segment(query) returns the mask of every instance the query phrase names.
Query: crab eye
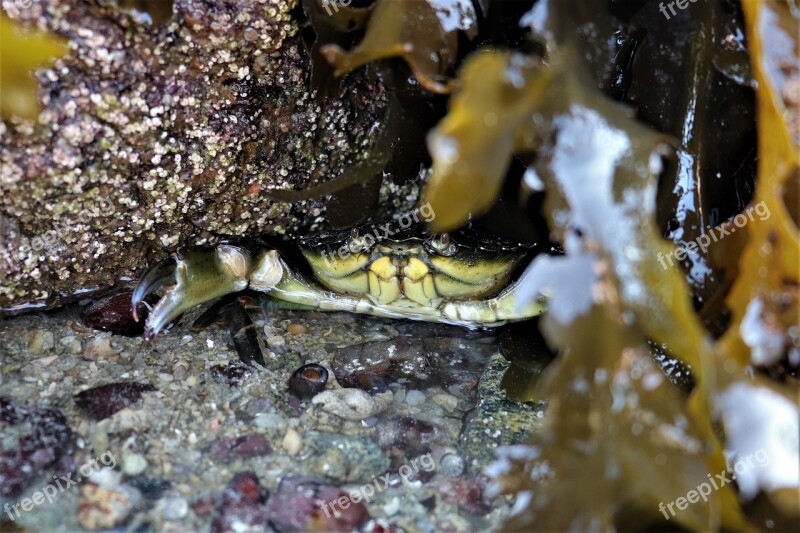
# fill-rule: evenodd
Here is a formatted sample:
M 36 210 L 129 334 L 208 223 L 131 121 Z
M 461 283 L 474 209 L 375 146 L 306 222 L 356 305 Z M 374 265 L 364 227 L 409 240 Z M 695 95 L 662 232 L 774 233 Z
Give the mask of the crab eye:
M 429 252 L 448 257 L 453 255 L 457 252 L 458 248 L 457 244 L 451 239 L 449 233 L 444 233 L 434 236 L 427 241 Z

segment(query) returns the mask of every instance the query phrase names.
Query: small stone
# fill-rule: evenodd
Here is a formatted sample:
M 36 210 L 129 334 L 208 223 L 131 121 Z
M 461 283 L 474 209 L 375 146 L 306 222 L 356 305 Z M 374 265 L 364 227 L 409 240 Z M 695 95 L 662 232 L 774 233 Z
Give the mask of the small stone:
M 271 336 L 266 339 L 267 343 L 270 347 L 280 347 L 285 345 L 285 341 L 284 337 L 280 336 Z
M 369 515 L 363 504 L 351 500 L 346 508 L 331 510 L 331 505 L 343 498 L 349 499 L 349 495 L 337 487 L 325 484 L 319 479 L 308 476 L 289 475 L 282 480 L 275 495 L 268 501 L 269 520 L 277 531 L 353 531 L 360 524 L 369 519 Z
M 157 390 L 152 385 L 132 382 L 117 382 L 85 390 L 75 395 L 74 399 L 77 406 L 93 420 L 101 420 L 139 401 L 143 393 Z
M 143 333 L 145 321 L 148 314 L 148 309 L 144 302 L 139 305 L 139 322 L 135 321 L 132 314 L 132 291 L 125 292 L 101 299 L 87 307 L 82 313 L 82 319 L 87 326 L 97 330 L 107 331 L 117 335 L 136 336 Z M 153 305 L 158 299 L 153 295 L 149 295 L 144 299 L 147 304 Z
M 382 507 L 387 516 L 391 516 L 397 513 L 400 509 L 400 502 L 399 498 L 395 497 Z
M 144 456 L 138 453 L 127 451 L 123 451 L 121 465 L 123 472 L 130 476 L 135 476 L 145 471 L 148 467 L 148 463 Z
M 491 506 L 486 503 L 483 498 L 485 482 L 483 478 L 475 478 L 469 479 L 456 478 L 446 480 L 438 485 L 438 492 L 444 500 L 458 505 L 458 507 L 472 514 L 479 515 L 483 515 L 487 513 L 491 510 Z
M 244 409 L 244 412 L 251 416 L 255 417 L 260 414 L 268 412 L 272 409 L 273 405 L 269 400 L 262 398 L 253 398 L 248 401 Z
M 63 348 L 65 353 L 72 354 L 78 354 L 82 352 L 83 348 L 81 340 L 76 336 L 71 335 L 60 338 L 58 342 Z
M 173 378 L 178 381 L 184 381 L 188 376 L 188 372 L 187 368 L 183 364 L 179 364 L 174 368 L 173 373 Z
M 211 532 L 248 531 L 265 531 L 267 527 L 267 510 L 266 503 L 269 496 L 268 490 L 260 485 L 257 475 L 252 472 L 242 472 L 236 474 L 224 490 L 216 509 L 216 513 L 211 525 Z
M 243 436 L 227 438 L 216 441 L 210 448 L 210 454 L 213 459 L 224 462 L 230 462 L 237 459 L 244 459 L 271 454 L 272 448 L 265 437 L 259 434 L 252 434 Z
M 286 433 L 282 442 L 282 447 L 286 450 L 289 455 L 296 455 L 302 449 L 303 445 L 303 440 L 301 435 L 294 429 L 288 429 Z
M 307 333 L 309 331 L 308 327 L 300 324 L 296 324 L 292 323 L 287 326 L 287 332 L 293 335 L 299 335 Z
M 132 512 L 138 505 L 141 497 L 136 489 L 121 486 L 114 488 L 104 488 L 89 482 L 82 487 L 76 517 L 77 523 L 86 530 L 99 530 L 110 529 L 125 523 Z
M 40 368 L 46 368 L 51 364 L 58 359 L 58 355 L 53 355 L 34 360 L 33 363 L 36 366 Z
M 415 406 L 423 404 L 426 400 L 426 396 L 424 392 L 415 389 L 407 392 L 405 400 L 406 403 L 411 406 Z
M 180 520 L 187 516 L 189 507 L 187 500 L 181 497 L 171 497 L 160 500 L 159 505 L 162 515 L 165 520 L 171 521 Z
M 352 388 L 325 391 L 315 396 L 312 400 L 312 404 L 327 412 L 334 414 L 344 419 L 358 421 L 371 417 L 383 411 L 391 404 L 393 395 L 389 391 L 372 396 L 366 392 L 359 389 Z
M 452 395 L 443 393 L 438 393 L 433 396 L 433 402 L 445 409 L 446 411 L 451 412 L 457 408 L 458 402 L 458 398 Z
M 67 452 L 72 433 L 63 416 L 58 411 L 41 409 L 16 405 L 6 398 L 0 397 L 0 474 L 0 498 L 16 498 L 45 470 L 56 463 Z
M 32 355 L 41 355 L 51 350 L 54 346 L 54 336 L 52 332 L 42 329 L 37 329 L 27 333 L 25 337 L 28 353 Z
M 122 351 L 123 347 L 109 337 L 99 337 L 91 340 L 87 345 L 84 354 L 87 358 L 96 359 L 108 358 Z
M 211 367 L 210 371 L 214 377 L 224 382 L 232 387 L 241 384 L 244 378 L 252 372 L 252 368 L 240 362 L 233 362 L 226 365 L 216 365 Z
M 253 420 L 253 424 L 258 427 L 264 429 L 283 430 L 286 426 L 286 422 L 283 416 L 273 413 L 259 413 Z

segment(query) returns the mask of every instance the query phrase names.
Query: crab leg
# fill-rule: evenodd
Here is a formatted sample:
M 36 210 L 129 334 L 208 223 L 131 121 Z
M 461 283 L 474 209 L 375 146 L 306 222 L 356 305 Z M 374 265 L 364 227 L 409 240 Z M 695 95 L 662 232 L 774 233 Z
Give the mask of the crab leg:
M 508 287 L 496 297 L 487 300 L 457 301 L 447 303 L 442 308 L 442 314 L 457 323 L 464 322 L 470 322 L 482 326 L 500 325 L 510 320 L 515 321 L 536 316 L 545 311 L 546 306 L 544 297 L 532 301 L 520 309 L 516 295 L 519 283 L 514 283 Z
M 172 284 L 150 314 L 145 325 L 145 337 L 151 339 L 168 323 L 190 308 L 233 292 L 241 291 L 247 287 L 251 261 L 249 253 L 242 248 L 230 245 L 222 245 L 212 250 L 195 250 L 177 255 L 174 259 L 174 266 L 170 269 L 167 263 L 160 263 L 144 276 L 135 289 L 133 302 L 134 308 L 148 293 L 169 282 L 169 278 L 173 277 Z

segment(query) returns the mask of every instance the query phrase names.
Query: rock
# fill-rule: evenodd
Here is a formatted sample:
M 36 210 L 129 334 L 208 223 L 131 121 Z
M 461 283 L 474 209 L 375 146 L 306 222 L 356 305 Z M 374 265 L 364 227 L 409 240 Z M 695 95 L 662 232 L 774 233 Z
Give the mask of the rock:
M 108 336 L 104 336 L 95 338 L 88 342 L 84 352 L 84 356 L 90 359 L 106 359 L 120 353 L 123 349 L 121 345 Z
M 303 439 L 301 435 L 294 429 L 289 428 L 287 431 L 282 442 L 282 446 L 284 450 L 286 450 L 289 455 L 296 455 L 302 449 L 303 445 Z
M 334 414 L 344 419 L 358 421 L 371 417 L 383 411 L 391 404 L 393 395 L 389 391 L 372 396 L 366 392 L 359 389 L 338 389 L 325 391 L 313 397 L 312 404 L 327 412 Z
M 216 441 L 211 447 L 209 451 L 212 458 L 219 461 L 226 462 L 230 462 L 237 459 L 244 459 L 271 454 L 273 450 L 264 435 L 254 434 L 244 436 L 227 438 Z
M 60 338 L 58 342 L 63 348 L 65 353 L 70 354 L 78 354 L 82 352 L 83 348 L 81 340 L 76 336 L 71 335 Z
M 240 385 L 244 378 L 252 372 L 253 368 L 240 362 L 236 361 L 225 365 L 217 365 L 213 366 L 209 369 L 213 377 L 232 387 Z
M 74 400 L 77 406 L 90 418 L 95 421 L 104 419 L 129 406 L 139 401 L 143 393 L 155 391 L 155 386 L 133 382 L 117 382 L 81 391 L 74 396 Z
M 273 413 L 260 413 L 253 420 L 253 424 L 259 428 L 276 430 L 280 431 L 286 428 L 286 419 L 281 415 Z
M 428 355 L 421 340 L 411 337 L 398 337 L 391 340 L 366 342 L 338 349 L 333 357 L 332 367 L 338 382 L 345 387 L 358 387 L 367 391 L 380 392 L 386 390 L 386 384 L 399 379 L 405 379 L 414 383 L 427 377 L 430 366 Z
M 178 496 L 173 497 L 168 497 L 159 501 L 157 507 L 159 509 L 164 520 L 172 521 L 181 520 L 187 516 L 189 507 L 187 500 Z
M 256 475 L 251 472 L 243 472 L 235 475 L 223 491 L 216 508 L 216 512 L 211 525 L 211 532 L 218 533 L 236 531 L 258 531 L 268 529 L 266 504 L 269 493 L 266 488 L 261 486 Z
M 27 345 L 27 352 L 32 355 L 41 355 L 53 349 L 54 345 L 54 336 L 52 332 L 42 329 L 36 329 L 26 334 L 25 338 Z
M 148 309 L 144 302 L 139 305 L 139 322 L 135 321 L 132 314 L 132 304 L 131 299 L 132 291 L 126 291 L 106 298 L 101 299 L 86 307 L 82 313 L 82 319 L 87 326 L 98 330 L 110 332 L 117 335 L 132 336 L 141 335 L 144 331 L 144 325 L 148 313 Z M 149 295 L 144 299 L 147 304 L 154 305 L 158 299 L 156 295 Z
M 408 458 L 429 452 L 432 445 L 439 442 L 445 438 L 444 429 L 438 425 L 425 421 L 409 417 L 395 416 L 382 421 L 379 430 L 379 444 L 384 447 L 392 446 L 404 452 Z
M 375 518 L 361 524 L 358 530 L 359 533 L 407 533 L 404 529 L 394 524 L 389 522 L 382 518 Z
M 422 404 L 426 401 L 426 397 L 425 393 L 419 390 L 413 389 L 407 392 L 405 399 L 406 403 L 411 406 L 417 406 Z
M 141 496 L 137 490 L 123 485 L 112 488 L 102 487 L 92 483 L 87 483 L 81 487 L 76 522 L 83 528 L 87 530 L 102 530 L 114 528 L 125 523 L 133 511 L 140 504 Z
M 479 476 L 478 478 L 468 479 L 458 478 L 445 480 L 438 485 L 438 492 L 444 500 L 457 504 L 462 509 L 470 513 L 477 515 L 483 515 L 487 513 L 491 510 L 491 506 L 484 500 L 483 495 L 485 487 L 485 478 Z
M 289 334 L 296 335 L 301 335 L 306 333 L 309 331 L 308 327 L 301 324 L 295 324 L 293 323 L 288 325 L 286 329 Z
M 130 476 L 135 476 L 140 474 L 146 470 L 148 466 L 148 463 L 144 456 L 138 453 L 127 451 L 129 450 L 124 450 L 122 454 L 121 467 L 124 473 Z
M 387 471 L 390 466 L 390 459 L 373 440 L 365 437 L 347 436 L 322 432 L 310 431 L 305 433 L 304 438 L 305 446 L 312 449 L 316 452 L 313 457 L 311 467 L 314 471 L 340 482 L 368 482 L 378 475 Z
M 319 479 L 307 476 L 299 476 L 291 475 L 282 480 L 275 495 L 271 498 L 268 505 L 270 523 L 280 532 L 313 531 L 352 531 L 370 518 L 365 507 L 359 502 L 353 501 L 348 494 L 334 486 L 325 484 Z
M 449 412 L 455 410 L 458 404 L 458 398 L 452 395 L 443 393 L 438 393 L 433 396 L 433 402 Z
M 67 452 L 72 433 L 63 415 L 57 411 L 18 406 L 6 398 L 0 397 L 0 482 L 0 497 L 9 498 L 16 498 L 49 467 L 55 464 Z
M 540 426 L 544 408 L 544 403 L 531 404 L 509 401 L 500 385 L 504 373 L 510 364 L 501 354 L 497 354 L 490 359 L 478 386 L 478 403 L 468 418 L 461 435 L 459 448 L 463 451 L 468 474 L 475 475 L 494 459 L 494 450 L 497 446 L 514 444 L 528 441 Z

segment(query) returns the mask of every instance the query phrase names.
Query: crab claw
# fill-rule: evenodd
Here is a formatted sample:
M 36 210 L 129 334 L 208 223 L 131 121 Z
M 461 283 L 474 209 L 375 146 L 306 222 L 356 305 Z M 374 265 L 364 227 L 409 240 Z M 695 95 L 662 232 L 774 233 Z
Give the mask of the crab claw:
M 175 268 L 175 258 L 170 257 L 154 265 L 146 271 L 138 283 L 131 297 L 132 309 L 132 314 L 135 321 L 139 322 L 138 308 L 148 295 L 159 289 L 173 275 Z
M 247 288 L 251 263 L 250 254 L 245 249 L 230 245 L 221 245 L 213 249 L 192 250 L 173 259 L 173 265 L 160 263 L 147 272 L 135 289 L 132 301 L 135 308 L 146 295 L 167 282 L 169 278 L 174 276 L 173 283 L 148 316 L 145 326 L 145 336 L 149 341 L 167 324 L 187 310 L 200 304 Z

